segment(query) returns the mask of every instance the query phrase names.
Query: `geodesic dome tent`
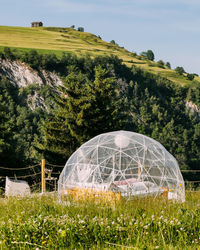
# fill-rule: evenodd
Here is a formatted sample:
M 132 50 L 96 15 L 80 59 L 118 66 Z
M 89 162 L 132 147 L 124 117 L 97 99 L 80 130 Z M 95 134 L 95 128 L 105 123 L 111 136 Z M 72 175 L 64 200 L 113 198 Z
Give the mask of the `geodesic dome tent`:
M 78 150 L 74 152 L 67 162 L 59 178 L 58 187 L 58 191 L 60 194 L 74 188 L 82 188 L 95 190 L 112 191 L 115 193 L 121 193 L 121 196 L 127 197 L 152 195 L 156 196 L 165 195 L 168 199 L 185 200 L 185 192 L 184 183 L 177 161 L 160 143 L 144 135 L 132 132 L 124 131 L 117 131 L 98 135 L 82 145 Z

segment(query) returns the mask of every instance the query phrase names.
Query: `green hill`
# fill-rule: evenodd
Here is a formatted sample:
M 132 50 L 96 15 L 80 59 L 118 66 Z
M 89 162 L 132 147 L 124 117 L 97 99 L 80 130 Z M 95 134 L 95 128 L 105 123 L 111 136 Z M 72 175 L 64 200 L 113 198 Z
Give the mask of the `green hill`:
M 191 84 L 193 82 L 186 78 L 186 75 L 180 75 L 173 70 L 170 69 L 165 66 L 161 67 L 158 67 L 157 63 L 152 61 L 147 60 L 142 56 L 140 56 L 114 44 L 109 43 L 102 40 L 100 38 L 93 34 L 85 32 L 80 32 L 74 29 L 70 28 L 48 27 L 29 28 L 21 27 L 0 26 L 0 49 L 3 49 L 5 47 L 10 47 L 19 50 L 28 51 L 32 49 L 36 49 L 39 53 L 54 53 L 59 57 L 64 52 L 70 52 L 74 53 L 79 56 L 89 55 L 93 57 L 99 55 L 115 55 L 122 59 L 125 64 L 131 67 L 133 65 L 134 65 L 152 73 L 159 74 L 164 77 L 168 78 L 170 80 L 183 86 Z M 193 81 L 197 83 L 195 84 L 200 84 L 200 78 L 196 76 Z

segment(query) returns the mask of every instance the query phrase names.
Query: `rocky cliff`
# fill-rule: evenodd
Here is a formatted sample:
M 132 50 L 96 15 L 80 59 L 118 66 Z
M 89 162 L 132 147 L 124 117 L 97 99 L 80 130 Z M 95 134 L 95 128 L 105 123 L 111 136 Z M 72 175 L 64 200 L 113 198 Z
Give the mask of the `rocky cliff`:
M 0 75 L 1 75 L 7 78 L 11 83 L 17 87 L 25 87 L 31 84 L 45 85 L 56 86 L 63 84 L 61 80 L 55 73 L 43 70 L 36 71 L 26 64 L 19 61 L 1 60 L 0 61 Z
M 33 69 L 28 65 L 19 61 L 4 60 L 0 60 L 0 77 L 4 77 L 9 80 L 9 82 L 18 88 L 25 88 L 32 84 L 36 85 L 40 88 L 44 87 L 46 85 L 54 89 L 56 85 L 57 86 L 62 85 L 62 82 L 58 75 L 52 72 L 43 70 L 35 70 Z M 40 94 L 37 90 L 27 96 L 26 104 L 32 109 L 32 110 L 38 107 L 40 107 L 43 109 L 48 111 L 48 106 L 47 108 L 45 97 Z

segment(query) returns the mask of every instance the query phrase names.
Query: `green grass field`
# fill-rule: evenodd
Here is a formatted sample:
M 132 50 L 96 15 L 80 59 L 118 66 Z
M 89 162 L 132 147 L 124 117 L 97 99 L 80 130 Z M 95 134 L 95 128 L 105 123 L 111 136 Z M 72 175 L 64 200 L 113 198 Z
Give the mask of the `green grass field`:
M 182 204 L 164 200 L 164 198 L 154 198 L 137 199 L 130 201 L 123 200 L 117 204 L 107 205 L 96 205 L 90 202 L 74 202 L 70 201 L 60 202 L 56 196 L 44 195 L 45 196 L 38 195 L 34 197 L 26 198 L 12 198 L 0 200 L 0 248 L 3 249 L 101 249 L 200 249 L 200 191 L 194 192 L 187 191 L 186 198 L 186 202 Z
M 22 27 L 0 26 L 0 51 L 5 47 L 10 47 L 14 49 L 24 51 L 28 51 L 31 49 L 36 49 L 40 53 L 53 53 L 60 57 L 63 52 L 70 52 L 74 53 L 79 56 L 84 56 L 88 54 L 93 57 L 99 55 L 110 55 L 112 54 L 117 56 L 123 60 L 123 62 L 129 66 L 135 65 L 143 69 L 162 76 L 166 77 L 170 80 L 183 86 L 193 83 L 185 77 L 179 75 L 174 71 L 167 68 L 161 68 L 157 67 L 156 63 L 145 60 L 121 47 L 109 43 L 102 40 L 96 36 L 92 34 L 85 32 L 80 32 L 70 28 L 48 27 L 28 28 Z M 195 80 L 200 83 L 200 78 L 195 76 Z

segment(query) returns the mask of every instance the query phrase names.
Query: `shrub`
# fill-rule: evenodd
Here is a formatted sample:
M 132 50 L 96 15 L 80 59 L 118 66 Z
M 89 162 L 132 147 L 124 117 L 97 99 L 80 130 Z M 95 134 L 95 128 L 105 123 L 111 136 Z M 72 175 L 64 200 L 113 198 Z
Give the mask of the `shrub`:
M 166 68 L 167 66 L 170 70 L 171 68 L 171 64 L 168 62 L 166 62 L 165 66 L 166 64 Z
M 161 68 L 164 68 L 164 62 L 161 60 L 160 59 L 157 63 L 157 66 Z
M 184 72 L 185 74 L 185 71 L 183 67 L 178 66 L 178 67 L 175 68 L 175 70 L 179 75 L 183 75 Z
M 187 77 L 188 80 L 193 80 L 195 76 L 195 74 L 189 74 L 188 72 Z
M 117 43 L 113 40 L 111 40 L 110 43 L 114 45 Z
M 149 60 L 154 61 L 155 56 L 154 55 L 154 54 L 152 50 L 148 50 L 146 53 L 146 58 Z

